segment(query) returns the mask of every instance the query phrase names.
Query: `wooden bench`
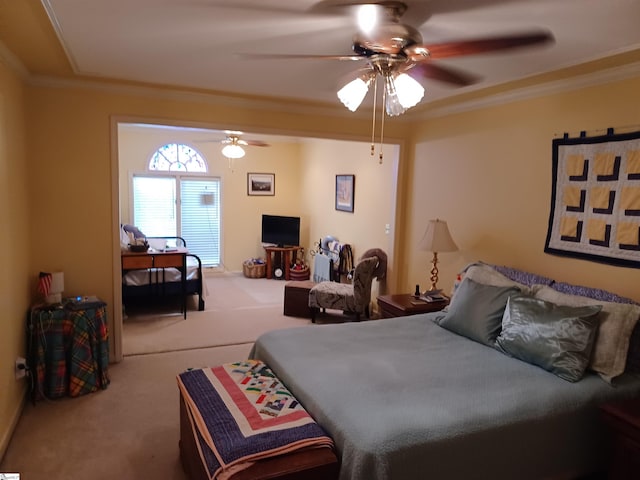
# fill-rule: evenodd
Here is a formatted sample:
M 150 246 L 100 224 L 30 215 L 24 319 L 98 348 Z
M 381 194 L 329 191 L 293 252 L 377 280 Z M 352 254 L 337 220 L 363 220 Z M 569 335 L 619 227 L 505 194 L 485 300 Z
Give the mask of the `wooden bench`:
M 338 478 L 339 467 L 335 453 L 330 448 L 316 448 L 257 461 L 248 468 L 241 470 L 230 476 L 228 480 L 334 480 Z M 190 480 L 209 480 L 206 469 L 201 460 L 188 412 L 181 393 L 180 398 L 180 436 L 179 447 L 181 463 L 185 472 Z

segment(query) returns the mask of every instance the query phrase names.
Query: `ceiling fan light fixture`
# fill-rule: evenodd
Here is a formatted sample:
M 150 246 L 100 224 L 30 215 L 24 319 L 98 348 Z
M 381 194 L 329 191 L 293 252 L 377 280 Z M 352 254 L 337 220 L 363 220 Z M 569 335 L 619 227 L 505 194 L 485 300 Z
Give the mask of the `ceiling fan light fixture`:
M 355 112 L 361 104 L 367 94 L 371 80 L 371 76 L 366 77 L 359 77 L 351 81 L 341 88 L 337 93 L 337 95 L 340 100 L 350 111 Z
M 418 104 L 424 96 L 425 90 L 419 82 L 407 74 L 401 73 L 395 77 L 394 82 L 399 103 L 406 109 L 410 108 Z
M 402 114 L 406 111 L 406 107 L 404 107 L 400 101 L 396 87 L 394 79 L 391 75 L 384 75 L 385 101 L 385 105 L 386 111 L 389 116 L 397 116 Z
M 225 157 L 233 159 L 237 159 L 241 158 L 245 156 L 245 152 L 243 148 L 236 144 L 230 144 L 222 147 L 222 153 Z

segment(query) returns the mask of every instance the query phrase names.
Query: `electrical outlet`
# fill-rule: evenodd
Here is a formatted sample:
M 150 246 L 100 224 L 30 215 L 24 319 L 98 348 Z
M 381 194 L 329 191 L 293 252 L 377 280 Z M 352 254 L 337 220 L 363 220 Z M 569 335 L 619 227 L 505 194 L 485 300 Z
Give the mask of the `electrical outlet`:
M 26 359 L 21 357 L 16 358 L 15 367 L 15 375 L 16 379 L 20 379 L 25 377 L 27 374 L 28 370 L 27 366 Z

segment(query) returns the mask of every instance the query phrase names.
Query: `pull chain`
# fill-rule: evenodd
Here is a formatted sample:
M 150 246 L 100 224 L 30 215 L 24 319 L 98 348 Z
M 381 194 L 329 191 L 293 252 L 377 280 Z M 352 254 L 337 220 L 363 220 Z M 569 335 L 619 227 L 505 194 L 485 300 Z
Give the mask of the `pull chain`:
M 373 116 L 372 126 L 371 147 L 371 156 L 374 156 L 375 150 L 375 136 L 376 116 L 377 94 L 377 89 L 378 79 L 375 77 L 374 82 Z
M 380 133 L 379 154 L 379 164 L 383 164 L 383 155 L 382 146 L 384 138 L 384 127 L 385 113 L 386 99 L 387 93 L 385 88 L 383 91 L 383 99 L 381 109 L 381 129 Z

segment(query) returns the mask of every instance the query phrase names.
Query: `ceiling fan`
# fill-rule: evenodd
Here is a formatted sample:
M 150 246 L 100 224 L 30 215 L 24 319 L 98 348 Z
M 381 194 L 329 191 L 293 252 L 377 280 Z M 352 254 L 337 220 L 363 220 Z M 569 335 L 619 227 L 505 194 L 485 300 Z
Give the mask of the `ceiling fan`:
M 244 157 L 245 153 L 243 147 L 248 146 L 269 147 L 269 144 L 260 140 L 246 140 L 241 138 L 244 132 L 238 131 L 225 130 L 226 138 L 220 141 L 219 141 L 222 146 L 222 154 L 229 159 L 235 159 Z
M 338 96 L 344 105 L 354 112 L 359 107 L 367 93 L 370 85 L 379 77 L 384 81 L 382 92 L 387 114 L 391 116 L 399 115 L 420 102 L 424 94 L 424 89 L 416 79 L 432 79 L 460 87 L 470 85 L 479 81 L 479 77 L 467 72 L 438 64 L 433 60 L 498 51 L 532 45 L 539 45 L 553 41 L 553 35 L 547 31 L 536 31 L 520 34 L 424 44 L 421 33 L 414 27 L 399 20 L 408 10 L 406 3 L 399 1 L 371 1 L 325 0 L 317 3 L 313 11 L 332 10 L 349 7 L 357 7 L 358 30 L 354 36 L 351 55 L 334 55 L 282 54 L 268 55 L 252 54 L 244 56 L 254 58 L 304 58 L 362 62 L 366 64 L 354 73 L 355 78 L 338 92 Z M 416 15 L 425 18 L 424 12 L 417 10 Z

